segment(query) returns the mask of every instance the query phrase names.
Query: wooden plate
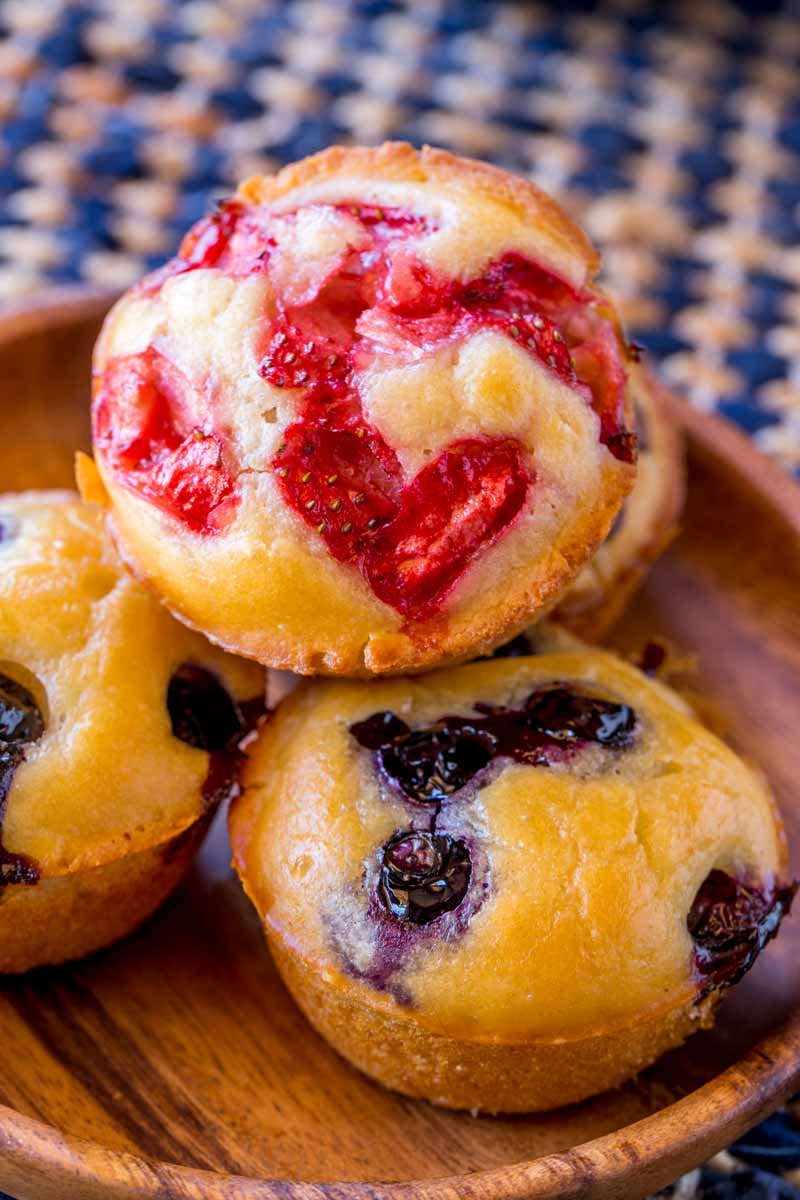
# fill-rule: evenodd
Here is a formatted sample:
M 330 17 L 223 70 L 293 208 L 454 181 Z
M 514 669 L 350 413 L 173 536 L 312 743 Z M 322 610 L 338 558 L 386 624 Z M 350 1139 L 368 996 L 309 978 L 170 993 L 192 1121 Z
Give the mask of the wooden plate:
M 622 1090 L 544 1117 L 478 1118 L 436 1110 L 383 1091 L 345 1065 L 312 1032 L 286 995 L 266 954 L 254 914 L 230 874 L 224 830 L 218 826 L 187 884 L 159 915 L 126 942 L 75 967 L 40 972 L 1 984 L 0 1185 L 22 1200 L 158 1199 L 163 1200 L 339 1200 L 639 1196 L 659 1187 L 732 1140 L 800 1085 L 800 920 L 794 919 L 724 1005 L 716 1031 L 700 1034 Z M 800 491 L 727 424 L 675 406 L 690 439 L 691 480 L 684 532 L 647 583 L 618 637 L 624 647 L 634 647 L 656 632 L 697 653 L 702 686 L 725 713 L 734 743 L 764 767 L 781 801 L 800 870 Z M 70 485 L 73 447 L 86 444 L 89 352 L 108 297 L 83 292 L 55 296 L 0 321 L 0 488 Z

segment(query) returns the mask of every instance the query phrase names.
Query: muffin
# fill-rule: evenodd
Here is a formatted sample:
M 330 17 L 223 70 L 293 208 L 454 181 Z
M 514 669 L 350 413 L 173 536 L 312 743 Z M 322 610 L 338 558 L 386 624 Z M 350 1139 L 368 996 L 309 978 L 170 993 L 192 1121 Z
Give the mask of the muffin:
M 636 483 L 613 524 L 609 535 L 552 613 L 552 617 L 578 635 L 592 641 L 601 640 L 620 617 L 650 567 L 676 535 L 684 498 L 684 460 L 682 435 L 668 408 L 665 394 L 651 373 L 642 366 L 633 366 L 630 372 L 630 390 L 634 399 L 638 457 Z
M 594 283 L 599 256 L 561 209 L 532 184 L 491 167 L 434 150 L 389 143 L 377 149 L 333 148 L 267 178 L 254 178 L 187 234 L 178 256 L 124 295 L 108 316 L 94 355 L 94 451 L 111 508 L 113 533 L 124 556 L 176 615 L 226 648 L 273 667 L 304 673 L 371 674 L 417 671 L 485 651 L 518 632 L 561 594 L 604 538 L 635 476 L 635 443 L 626 380 L 629 354 L 613 306 Z
M 693 717 L 677 695 L 608 653 L 591 649 L 472 663 L 417 679 L 305 683 L 284 702 L 250 753 L 243 791 L 229 814 L 234 864 L 264 926 L 278 969 L 309 1020 L 349 1062 L 390 1087 L 450 1108 L 515 1112 L 554 1108 L 620 1084 L 700 1027 L 708 1026 L 722 993 L 749 968 L 791 904 L 783 834 L 770 794 L 761 778 Z
M 153 912 L 183 876 L 220 800 L 235 790 L 240 756 L 237 743 L 263 712 L 264 673 L 257 665 L 232 658 L 178 623 L 121 566 L 105 533 L 102 513 L 68 493 L 25 493 L 0 497 L 0 972 L 14 972 L 78 957 L 121 937 Z

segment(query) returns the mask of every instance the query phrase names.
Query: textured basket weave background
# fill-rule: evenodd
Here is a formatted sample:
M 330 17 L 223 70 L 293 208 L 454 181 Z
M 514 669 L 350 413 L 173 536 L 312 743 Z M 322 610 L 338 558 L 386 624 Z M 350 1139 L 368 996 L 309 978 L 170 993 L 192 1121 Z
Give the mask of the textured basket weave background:
M 183 230 L 241 176 L 267 170 L 338 140 L 374 142 L 390 136 L 435 143 L 518 170 L 555 192 L 583 222 L 605 253 L 605 277 L 621 303 L 630 331 L 661 360 L 663 374 L 701 407 L 718 409 L 741 424 L 764 450 L 800 475 L 800 7 L 790 3 L 736 5 L 715 0 L 668 4 L 622 0 L 602 4 L 354 0 L 83 0 L 5 0 L 0 5 L 0 303 L 14 301 L 50 283 L 82 281 L 123 287 L 174 250 Z M 675 1185 L 680 1196 L 800 1198 L 800 1127 L 790 1108 L 710 1165 Z

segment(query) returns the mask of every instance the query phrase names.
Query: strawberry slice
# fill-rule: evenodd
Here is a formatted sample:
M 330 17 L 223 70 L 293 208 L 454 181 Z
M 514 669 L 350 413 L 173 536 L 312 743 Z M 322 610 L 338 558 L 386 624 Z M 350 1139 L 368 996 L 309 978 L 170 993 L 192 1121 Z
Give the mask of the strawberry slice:
M 162 452 L 173 449 L 180 441 L 170 420 L 163 389 L 166 373 L 175 369 L 160 353 L 151 347 L 141 354 L 114 359 L 109 364 L 96 392 L 94 408 L 94 433 L 97 443 L 114 467 L 119 470 L 134 470 L 145 466 Z
M 528 311 L 515 311 L 507 312 L 490 310 L 477 316 L 482 325 L 494 328 L 517 342 L 532 353 L 562 380 L 569 385 L 574 385 L 576 377 L 569 349 L 563 336 L 553 322 L 546 317 L 541 310 L 529 304 Z
M 568 385 L 574 386 L 576 378 L 567 342 L 554 320 L 544 310 L 561 291 L 568 294 L 568 289 L 543 270 L 510 256 L 493 265 L 484 275 L 464 285 L 454 284 L 444 287 L 436 282 L 425 267 L 407 254 L 394 255 L 383 282 L 379 303 L 361 314 L 355 332 L 371 343 L 374 350 L 392 353 L 406 360 L 414 359 L 449 341 L 462 340 L 485 328 L 493 329 L 515 340 L 525 349 L 534 355 Z
M 112 359 L 97 387 L 93 410 L 95 443 L 120 481 L 133 492 L 144 497 L 197 532 L 214 532 L 226 522 L 235 502 L 235 487 L 223 460 L 221 440 L 217 434 L 205 432 L 197 422 L 203 406 L 186 378 L 171 361 L 152 346 L 141 354 Z
M 473 559 L 508 527 L 523 506 L 531 480 L 518 442 L 465 439 L 452 445 L 405 487 L 397 456 L 375 430 L 366 425 L 354 403 L 347 401 L 319 409 L 313 417 L 291 425 L 274 464 L 279 486 L 288 504 L 320 535 L 334 558 L 358 566 L 377 597 L 411 619 L 430 617 Z
M 466 285 L 460 300 L 477 318 L 507 333 L 533 352 L 568 385 L 583 384 L 593 409 L 600 415 L 601 427 L 600 439 L 618 459 L 630 462 L 635 460 L 636 437 L 626 430 L 624 404 L 627 378 L 618 335 L 610 316 L 604 312 L 601 298 L 589 290 L 579 294 L 553 275 L 512 253 L 492 265 L 483 277 Z
M 496 305 L 508 309 L 521 307 L 532 301 L 550 313 L 580 301 L 580 296 L 566 283 L 538 264 L 511 251 L 490 264 L 482 275 L 464 285 L 461 295 L 465 307 Z
M 450 321 L 458 319 L 453 286 L 445 281 L 435 279 L 428 267 L 407 251 L 393 253 L 383 264 L 382 279 L 378 294 L 381 307 L 395 317 L 412 321 L 432 317 L 436 315 L 447 317 Z
M 279 486 L 288 504 L 321 535 L 329 551 L 337 560 L 359 563 L 378 530 L 396 515 L 403 475 L 397 457 L 381 436 L 364 421 L 356 404 L 346 400 L 340 403 L 321 405 L 286 430 L 284 445 L 272 463 Z
M 229 201 L 220 206 L 217 211 L 201 219 L 187 232 L 182 241 L 178 256 L 185 268 L 210 268 L 218 265 L 243 214 L 242 206 L 234 201 Z
M 370 549 L 365 570 L 374 594 L 408 618 L 418 620 L 431 616 L 476 556 L 506 530 L 524 505 L 531 481 L 518 442 L 466 439 L 452 444 L 442 455 L 422 470 L 403 492 L 397 517 L 382 530 Z
M 184 236 L 177 255 L 142 279 L 138 289 L 152 292 L 162 285 L 168 278 L 194 270 L 217 268 L 233 275 L 246 275 L 264 270 L 274 241 L 269 235 L 264 221 L 259 221 L 255 210 L 245 208 L 239 201 L 229 200 L 219 205 L 217 211 L 199 220 Z
M 178 262 L 181 270 L 218 268 L 232 275 L 245 275 L 264 270 L 271 250 L 275 243 L 269 232 L 268 217 L 253 208 L 247 208 L 236 200 L 229 200 L 220 205 L 216 212 L 201 220 L 185 235 L 179 251 Z
M 232 482 L 223 462 L 220 442 L 216 436 L 203 434 L 198 431 L 182 441 L 178 447 L 160 459 L 137 490 L 143 495 L 157 502 L 162 508 L 197 532 L 209 533 L 218 531 L 225 526 L 235 503 Z
M 569 288 L 545 270 L 514 255 L 508 255 L 491 266 L 483 276 L 465 285 L 457 295 L 457 300 L 480 326 L 493 328 L 512 338 L 534 355 L 568 385 L 574 385 L 575 375 L 567 343 L 558 325 L 557 309 L 564 300 L 575 300 Z
M 334 336 L 335 332 L 301 310 L 291 316 L 281 313 L 271 324 L 269 340 L 259 366 L 259 375 L 275 387 L 302 387 L 309 390 L 325 389 L 329 394 L 341 394 L 347 383 L 349 368 L 349 347 L 345 338 Z
M 376 231 L 378 236 L 396 236 L 401 234 L 407 237 L 414 236 L 430 231 L 435 227 L 428 218 L 399 207 L 356 204 L 339 205 L 340 209 L 355 217 L 368 227 Z

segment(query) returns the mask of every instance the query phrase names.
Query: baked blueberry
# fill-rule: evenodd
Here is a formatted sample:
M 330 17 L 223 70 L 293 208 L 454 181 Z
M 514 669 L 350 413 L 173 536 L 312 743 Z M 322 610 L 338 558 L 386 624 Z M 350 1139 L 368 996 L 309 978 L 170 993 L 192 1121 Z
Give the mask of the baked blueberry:
M 44 732 L 44 722 L 40 710 L 32 693 L 18 681 L 0 671 L 0 753 L 12 754 L 16 748 L 20 749 L 29 743 L 36 741 Z
M 421 803 L 439 803 L 466 785 L 494 756 L 496 744 L 491 732 L 482 728 L 479 722 L 445 720 L 428 729 L 411 731 L 393 739 L 379 749 L 378 756 L 383 771 L 407 796 Z
M 14 678 L 0 672 L 0 887 L 12 884 L 35 884 L 39 878 L 39 872 L 35 863 L 25 855 L 8 851 L 2 843 L 2 821 L 16 769 L 24 761 L 26 749 L 44 733 L 44 721 L 33 694 Z
M 604 746 L 623 747 L 631 741 L 636 723 L 636 714 L 629 705 L 593 696 L 563 686 L 539 690 L 533 693 L 526 702 L 525 709 L 527 717 L 544 736 L 557 742 L 580 743 L 597 743 Z
M 400 718 L 390 712 L 378 712 L 363 721 L 357 722 L 351 727 L 351 732 L 362 747 L 377 750 L 410 732 L 408 725 Z
M 167 704 L 174 736 L 189 745 L 205 751 L 223 751 L 234 748 L 246 731 L 246 723 L 241 710 L 229 692 L 212 672 L 194 663 L 183 663 L 170 678 L 167 691 Z
M 781 921 L 788 912 L 797 889 L 797 884 L 770 886 L 747 883 L 715 867 L 706 878 L 695 896 L 687 920 L 687 926 L 695 946 L 695 966 L 707 989 L 727 987 L 737 982 L 750 968 L 767 942 L 777 933 Z
M 471 874 L 471 861 L 469 851 L 465 843 L 446 834 L 436 834 L 418 831 L 406 831 L 396 834 L 382 850 L 379 895 L 384 906 L 394 919 L 420 925 L 426 925 L 459 906 L 466 894 Z
M 350 731 L 361 746 L 377 751 L 377 759 L 385 776 L 410 798 L 421 803 L 438 804 L 459 791 L 495 759 L 507 757 L 526 764 L 545 764 L 562 759 L 565 746 L 576 748 L 594 743 L 607 747 L 624 747 L 632 741 L 637 719 L 630 706 L 587 694 L 573 688 L 558 686 L 535 690 L 520 708 L 498 707 L 477 702 L 478 715 L 472 718 L 444 717 L 428 728 L 412 730 L 392 713 L 379 713 L 352 726 Z

